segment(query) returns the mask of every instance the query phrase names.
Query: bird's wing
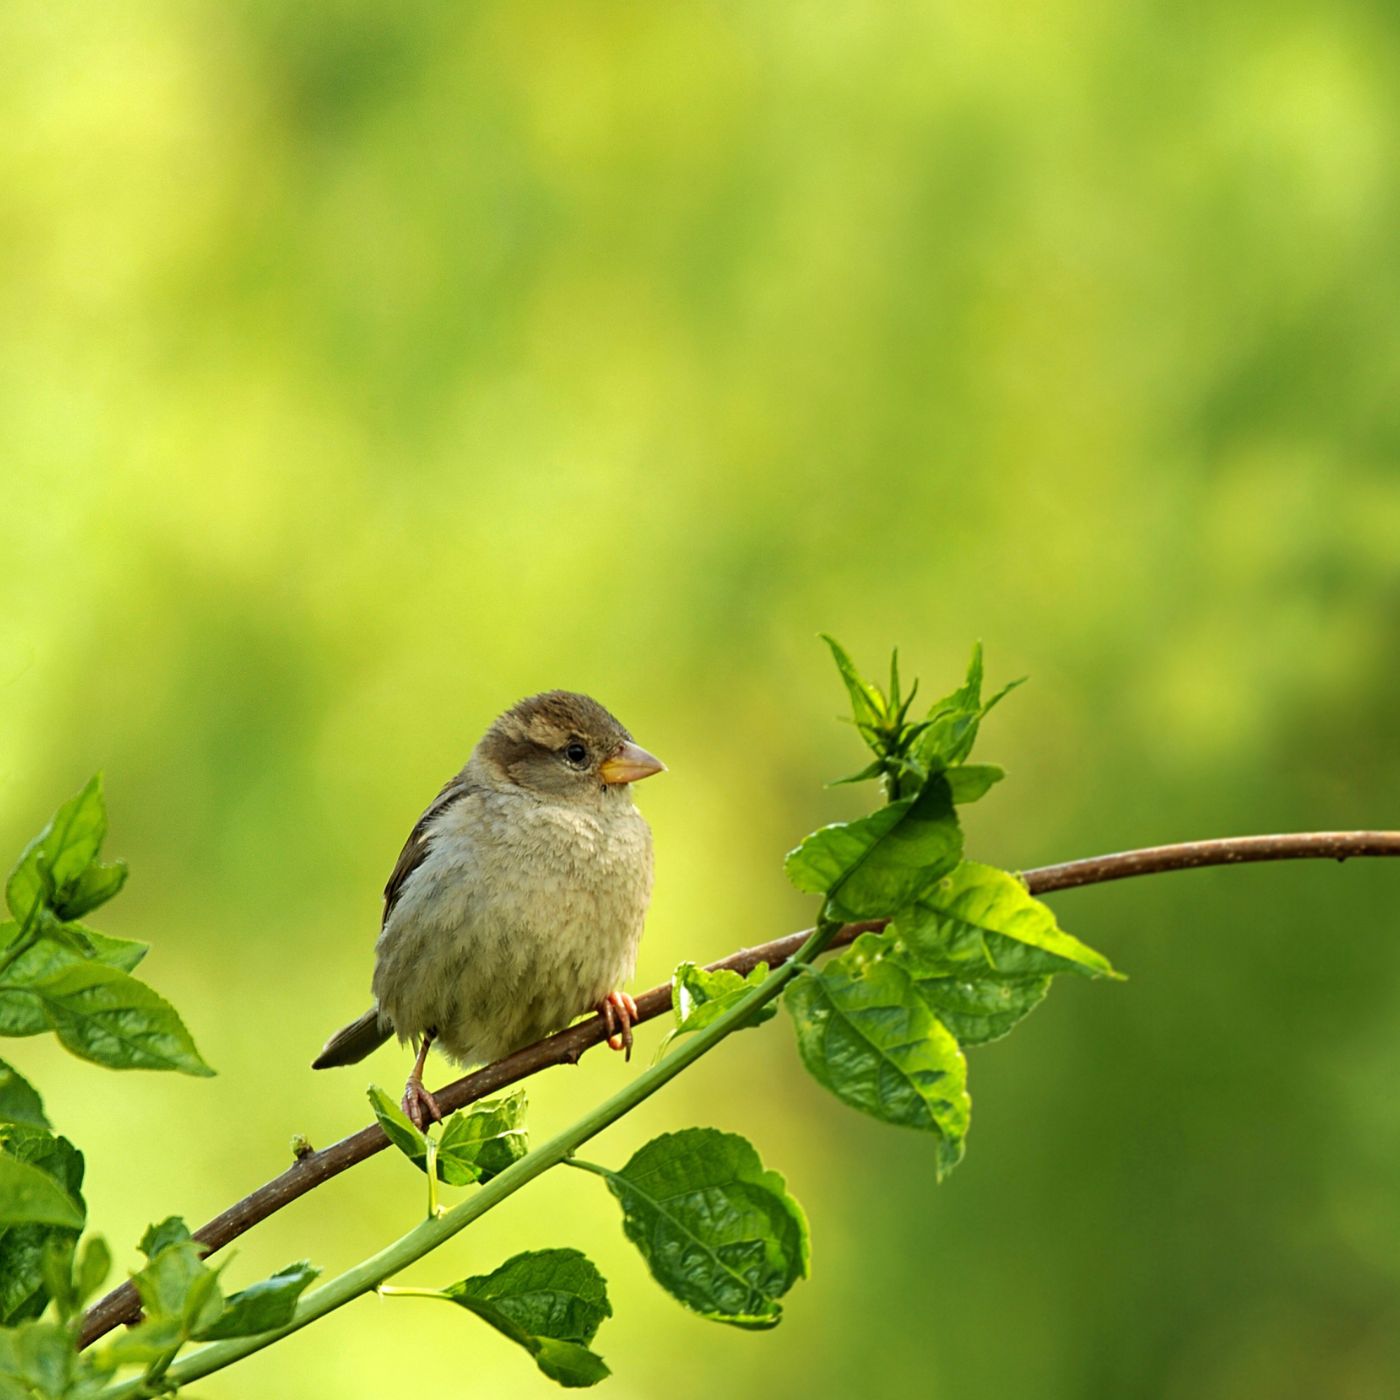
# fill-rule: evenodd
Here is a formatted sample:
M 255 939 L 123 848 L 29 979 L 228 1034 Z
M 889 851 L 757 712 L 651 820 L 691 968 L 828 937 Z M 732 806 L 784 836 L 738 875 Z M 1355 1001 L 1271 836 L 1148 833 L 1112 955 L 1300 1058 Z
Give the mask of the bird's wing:
M 384 907 L 381 926 L 386 923 L 409 877 L 425 859 L 430 847 L 430 825 L 439 815 L 455 803 L 479 788 L 460 772 L 443 787 L 415 824 L 398 858 L 384 890 Z

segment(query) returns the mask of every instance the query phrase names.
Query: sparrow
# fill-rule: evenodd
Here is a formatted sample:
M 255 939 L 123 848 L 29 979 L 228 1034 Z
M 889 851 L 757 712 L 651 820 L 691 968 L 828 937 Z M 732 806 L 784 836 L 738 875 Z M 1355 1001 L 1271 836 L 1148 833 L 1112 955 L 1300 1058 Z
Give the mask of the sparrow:
M 428 1049 L 433 1045 L 459 1064 L 491 1062 L 558 1029 L 588 1009 L 603 1015 L 611 1047 L 630 1053 L 636 1004 L 620 987 L 632 975 L 652 885 L 651 828 L 632 801 L 631 784 L 665 770 L 602 705 L 584 694 L 556 690 L 524 698 L 492 723 L 460 772 L 444 786 L 411 831 L 385 888 L 369 1011 L 331 1036 L 311 1066 L 320 1069 L 358 1062 L 393 1035 L 418 1047 L 402 1107 L 418 1127 L 442 1115 L 422 1080 Z

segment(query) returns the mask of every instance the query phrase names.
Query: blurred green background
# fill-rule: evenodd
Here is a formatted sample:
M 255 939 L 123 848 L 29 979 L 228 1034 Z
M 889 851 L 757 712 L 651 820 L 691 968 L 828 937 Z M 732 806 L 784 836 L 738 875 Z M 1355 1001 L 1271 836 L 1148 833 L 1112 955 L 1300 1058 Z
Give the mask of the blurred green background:
M 17 3 L 0 13 L 0 419 L 5 551 L 0 580 L 0 844 L 10 853 L 98 766 L 132 882 L 99 927 L 156 944 L 144 974 L 182 1008 L 218 1079 L 109 1074 L 33 1040 L 10 1050 L 88 1157 L 92 1216 L 126 1262 L 144 1224 L 174 1210 L 199 1222 L 284 1165 L 294 1130 L 322 1145 L 366 1121 L 365 1078 L 399 1085 L 405 1056 L 386 1048 L 363 1069 L 312 1075 L 310 1056 L 366 999 L 381 886 L 408 826 L 492 716 L 522 693 L 559 684 L 598 694 L 672 770 L 637 794 L 657 833 L 658 885 L 636 984 L 802 925 L 814 911 L 782 878 L 781 854 L 813 825 L 855 812 L 874 794 L 821 788 L 858 759 L 818 629 L 876 666 L 895 642 L 933 695 L 957 681 L 973 638 L 986 640 L 991 681 L 1032 674 L 986 729 L 980 752 L 1012 775 L 968 820 L 971 852 L 1013 867 L 1198 835 L 1399 824 L 1400 298 L 1400 22 L 1385 4 L 673 4 Z M 1188 873 L 1059 896 L 1061 920 L 1131 973 L 1126 985 L 1064 985 L 1010 1041 L 972 1053 L 973 1131 L 965 1164 L 935 1189 L 930 1144 L 843 1110 L 802 1074 L 784 1022 L 730 1044 L 595 1146 L 613 1164 L 653 1133 L 698 1121 L 749 1134 L 811 1214 L 815 1270 L 772 1335 L 706 1325 L 653 1287 L 598 1182 L 550 1176 L 406 1279 L 443 1284 L 528 1246 L 578 1245 L 601 1262 L 618 1314 L 600 1334 L 613 1396 L 1361 1397 L 1400 1393 L 1400 870 L 1365 862 Z M 453 1309 L 372 1299 L 196 1388 L 209 1397 L 553 1394 L 514 1347 Z M 335 1272 L 404 1229 L 421 1208 L 420 1177 L 386 1155 L 341 1178 L 238 1243 L 235 1286 L 304 1255 Z M 618 1085 L 628 1068 L 599 1054 L 532 1085 L 532 1122 L 544 1133 Z

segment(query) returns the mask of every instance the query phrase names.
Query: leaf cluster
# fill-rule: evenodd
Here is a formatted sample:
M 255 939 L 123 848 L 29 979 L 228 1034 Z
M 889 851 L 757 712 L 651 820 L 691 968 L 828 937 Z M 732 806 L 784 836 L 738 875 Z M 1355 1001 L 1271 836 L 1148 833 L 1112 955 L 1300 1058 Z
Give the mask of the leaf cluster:
M 463 1186 L 491 1179 L 528 1152 L 528 1138 L 524 1123 L 527 1095 L 521 1090 L 496 1100 L 481 1100 L 445 1119 L 436 1133 L 426 1134 L 417 1128 L 390 1096 L 377 1085 L 369 1086 L 368 1097 L 376 1119 L 392 1144 L 426 1173 L 430 1156 L 433 1160 L 436 1179 L 450 1186 Z
M 40 1093 L 15 1067 L 0 1060 L 0 1400 L 16 1396 L 79 1400 L 100 1393 L 122 1367 L 139 1367 L 153 1386 L 186 1341 L 249 1335 L 283 1325 L 315 1270 L 303 1263 L 227 1298 L 181 1221 L 172 1218 L 148 1231 L 140 1246 L 146 1262 L 134 1276 L 146 1318 L 107 1347 L 78 1354 L 76 1344 L 82 1307 L 111 1271 L 111 1251 L 99 1235 L 79 1239 L 86 1225 L 82 1153 L 52 1129 Z M 126 864 L 100 860 L 107 824 L 100 774 L 61 807 L 22 853 L 4 887 L 10 919 L 0 923 L 0 1035 L 19 1038 L 50 1032 L 73 1054 L 107 1068 L 172 1070 L 198 1076 L 212 1075 L 175 1009 L 132 972 L 148 951 L 144 943 L 109 937 L 79 922 L 123 887 Z
M 130 974 L 146 954 L 148 945 L 104 936 L 77 921 L 118 892 L 127 877 L 124 862 L 104 863 L 98 858 L 108 828 L 100 774 L 57 810 L 53 818 L 27 846 L 6 882 L 5 897 L 12 919 L 0 923 L 0 1036 L 23 1037 L 51 1031 L 70 1052 L 107 1068 L 174 1070 L 198 1076 L 212 1075 L 176 1011 L 150 987 Z
M 863 934 L 846 952 L 819 968 L 807 967 L 785 992 L 803 1060 L 812 1075 L 845 1103 L 884 1121 L 929 1132 L 937 1139 L 935 1165 L 940 1178 L 962 1157 L 971 1111 L 964 1048 L 1004 1036 L 1046 996 L 1052 977 L 1065 971 L 1093 977 L 1117 975 L 1105 958 L 1059 928 L 1052 913 L 1012 873 L 965 859 L 957 806 L 981 798 L 1004 774 L 998 766 L 968 763 L 983 718 L 1018 681 L 984 699 L 982 648 L 975 646 L 964 682 L 917 719 L 910 717 L 915 688 L 901 698 L 897 659 L 892 661 L 889 694 L 864 678 L 839 643 L 826 637 L 852 704 L 852 718 L 874 759 L 849 781 L 883 777 L 889 802 L 867 817 L 820 828 L 789 853 L 785 869 L 799 889 L 823 896 L 819 927 L 831 932 L 847 921 L 887 921 L 883 932 Z
M 765 1169 L 752 1145 L 740 1136 L 697 1127 L 653 1139 L 618 1170 L 571 1158 L 569 1164 L 603 1178 L 622 1209 L 624 1233 L 637 1247 L 656 1280 L 682 1304 L 708 1318 L 744 1328 L 772 1328 L 781 1318 L 780 1298 L 808 1271 L 808 1232 L 805 1217 L 779 1174 Z M 555 1248 L 517 1254 L 490 1274 L 470 1277 L 439 1289 L 380 1286 L 383 1295 L 430 1297 L 452 1302 L 474 1313 L 529 1353 L 544 1374 L 567 1388 L 593 1385 L 610 1374 L 605 1362 L 590 1348 L 600 1324 L 612 1312 L 604 1280 L 594 1264 L 575 1249 Z M 369 1100 L 391 1144 L 433 1180 L 456 1186 L 485 1180 L 523 1153 L 524 1094 L 474 1104 L 424 1132 L 417 1129 L 383 1091 L 372 1085 Z M 435 1191 L 429 1190 L 429 1215 L 437 1213 Z

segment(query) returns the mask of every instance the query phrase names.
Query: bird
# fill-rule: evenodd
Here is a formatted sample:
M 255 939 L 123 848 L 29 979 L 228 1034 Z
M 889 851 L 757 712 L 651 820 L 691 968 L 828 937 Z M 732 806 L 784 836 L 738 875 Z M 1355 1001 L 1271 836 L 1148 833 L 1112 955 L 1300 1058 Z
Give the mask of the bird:
M 522 698 L 491 724 L 458 774 L 448 781 L 416 821 L 386 885 L 372 981 L 373 1007 L 331 1036 L 311 1066 L 320 1069 L 358 1062 L 391 1037 L 417 1045 L 417 1055 L 402 1097 L 404 1111 L 419 1129 L 443 1116 L 422 1078 L 430 1045 L 461 1065 L 491 1062 L 562 1027 L 586 1010 L 603 1015 L 609 1045 L 630 1057 L 636 1004 L 621 986 L 632 975 L 652 887 L 653 859 L 650 827 L 632 800 L 631 784 L 666 770 L 602 704 L 582 693 L 554 690 Z

